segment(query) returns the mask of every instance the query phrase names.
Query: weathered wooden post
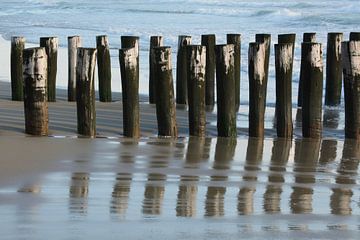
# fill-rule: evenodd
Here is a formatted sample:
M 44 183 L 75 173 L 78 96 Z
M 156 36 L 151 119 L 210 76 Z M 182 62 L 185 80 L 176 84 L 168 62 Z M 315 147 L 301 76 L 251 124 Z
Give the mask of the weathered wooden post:
M 266 83 L 265 89 L 267 86 L 268 77 L 269 67 L 270 56 L 271 46 L 271 34 L 256 34 L 255 37 L 255 42 L 260 43 L 264 43 L 265 45 L 265 79 L 266 77 L 265 85 Z M 265 95 L 266 97 L 266 93 L 265 91 Z
M 303 66 L 303 90 L 302 119 L 302 133 L 303 137 L 308 138 L 321 138 L 322 134 L 322 102 L 323 80 L 323 70 L 322 49 L 322 45 L 318 43 L 303 42 L 302 45 L 302 56 L 304 57 Z
M 77 48 L 82 46 L 81 45 L 81 40 L 80 36 L 69 36 L 68 39 L 68 101 L 76 101 L 76 73 L 77 53 Z
M 279 34 L 278 37 L 278 44 L 280 44 L 291 43 L 292 45 L 293 50 L 292 53 L 292 57 L 294 60 L 294 53 L 295 47 L 296 35 L 295 33 L 291 33 L 289 34 Z
M 158 127 L 158 135 L 161 136 L 177 137 L 176 112 L 174 97 L 174 93 L 172 73 L 171 54 L 171 48 L 166 46 L 161 47 L 157 47 L 153 48 L 154 53 L 155 65 L 156 83 L 155 81 L 156 89 L 156 108 Z
M 48 115 L 47 92 L 46 83 L 47 85 L 47 56 L 45 48 L 28 48 L 23 51 L 23 63 L 24 95 L 24 102 L 25 124 L 25 132 L 28 134 L 40 136 L 48 135 Z
M 342 64 L 344 79 L 345 119 L 345 137 L 347 138 L 360 139 L 360 40 L 358 41 L 351 41 L 342 43 Z
M 350 32 L 349 37 L 349 41 L 360 41 L 360 32 Z
M 216 68 L 215 61 L 215 52 L 216 38 L 215 34 L 209 34 L 207 35 L 202 35 L 201 38 L 201 45 L 205 46 L 206 48 L 206 63 L 205 84 L 205 101 L 207 108 L 211 109 L 214 107 L 215 101 L 215 66 Z
M 97 49 L 93 48 L 78 48 L 78 53 L 76 71 L 76 88 L 77 110 L 78 130 L 78 134 L 90 137 L 96 137 L 96 123 L 95 100 L 95 93 L 94 86 L 95 70 Z
M 188 70 L 187 74 L 188 80 L 188 92 L 189 114 L 189 132 L 191 136 L 205 137 L 206 131 L 206 121 L 205 98 L 205 89 L 206 67 L 206 47 L 199 45 L 188 45 L 186 51 L 188 56 L 187 57 Z
M 216 52 L 216 65 L 217 107 L 217 128 L 219 137 L 237 137 L 236 119 L 235 96 L 235 87 L 234 52 L 234 48 L 235 48 L 233 44 L 227 44 L 225 45 L 216 45 L 215 54 Z
M 327 43 L 326 66 L 326 84 L 325 101 L 325 105 L 330 106 L 334 106 L 339 105 L 341 101 L 342 79 L 341 55 L 341 43 L 343 39 L 343 33 L 328 33 L 327 38 Z
M 234 68 L 235 80 L 235 108 L 237 112 L 239 110 L 240 102 L 240 89 L 241 69 L 241 34 L 227 34 L 227 44 L 234 44 L 234 62 L 235 70 Z
M 110 50 L 108 38 L 105 34 L 101 36 L 97 36 L 96 38 L 97 50 L 97 62 L 98 70 L 99 92 L 99 98 L 100 102 L 111 102 L 112 100 L 111 83 L 111 67 Z
M 139 137 L 140 133 L 139 108 L 139 76 L 137 70 L 138 66 L 137 57 L 137 51 L 134 46 L 133 48 L 119 49 L 119 56 L 121 75 L 122 89 L 123 111 L 123 122 L 124 136 L 128 137 L 137 138 Z
M 187 36 L 181 35 L 178 38 L 178 46 L 176 70 L 176 103 L 179 104 L 187 104 L 188 101 L 187 97 L 187 65 L 186 60 L 187 56 L 186 51 L 186 46 L 191 44 L 191 36 Z
M 48 101 L 51 102 L 55 102 L 56 100 L 56 85 L 57 63 L 58 41 L 58 37 L 41 37 L 40 40 L 40 47 L 45 47 L 47 56 L 48 65 L 47 70 L 48 74 L 47 81 L 47 85 Z
M 156 87 L 155 84 L 155 77 L 156 79 L 154 68 L 154 57 L 153 48 L 163 46 L 163 37 L 161 36 L 151 36 L 150 39 L 149 58 L 149 102 L 150 104 L 154 104 L 156 102 L 155 99 L 156 98 L 155 95 L 156 95 L 155 91 Z
M 303 94 L 303 73 L 304 69 L 303 69 L 305 58 L 305 56 L 301 55 L 301 59 L 300 72 L 299 78 L 298 95 L 298 107 L 301 107 L 303 99 L 302 100 Z M 307 42 L 314 43 L 316 42 L 316 33 L 303 33 L 303 42 Z
M 16 36 L 11 38 L 11 78 L 12 100 L 15 101 L 23 101 L 23 51 L 25 47 L 25 43 L 26 39 L 23 37 L 21 37 Z
M 266 42 L 260 43 L 258 42 L 254 43 L 254 42 L 249 44 L 248 59 L 249 88 L 249 137 L 264 137 L 264 118 L 266 103 L 267 77 L 266 72 L 266 66 L 267 48 L 268 46 Z
M 139 55 L 140 51 L 139 42 L 139 37 L 137 36 L 121 36 L 121 48 L 123 49 L 135 47 L 136 52 L 137 56 L 137 71 L 139 75 Z
M 276 116 L 277 136 L 280 137 L 291 138 L 293 133 L 292 116 L 292 85 L 293 47 L 293 43 L 283 43 L 275 45 L 275 56 L 276 78 Z

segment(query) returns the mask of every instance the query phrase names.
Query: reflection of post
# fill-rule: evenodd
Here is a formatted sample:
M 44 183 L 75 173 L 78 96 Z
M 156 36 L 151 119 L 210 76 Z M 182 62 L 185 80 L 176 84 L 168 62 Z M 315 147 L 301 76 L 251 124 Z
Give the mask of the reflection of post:
M 224 196 L 226 191 L 226 187 L 224 186 L 224 182 L 227 181 L 228 177 L 223 175 L 215 175 L 211 177 L 211 182 L 209 187 L 207 191 L 205 203 L 205 216 L 211 216 L 211 217 L 224 215 Z M 230 165 L 234 155 L 236 147 L 237 142 L 236 138 L 217 138 L 213 168 L 216 172 L 217 170 L 224 171 L 230 169 Z
M 182 175 L 180 178 L 180 183 L 177 197 L 176 214 L 177 216 L 188 217 L 192 217 L 196 215 L 196 196 L 198 191 L 197 184 L 199 177 L 198 175 Z M 186 162 L 184 168 L 187 169 L 199 169 L 199 163 L 204 159 L 206 159 L 206 153 L 203 151 L 206 151 L 205 145 L 207 140 L 204 138 L 190 137 L 189 139 L 187 151 L 186 156 Z
M 283 174 L 286 170 L 286 165 L 288 161 L 290 151 L 292 143 L 292 140 L 280 139 L 276 139 L 273 143 L 271 162 L 269 169 L 270 173 L 268 179 L 269 182 L 267 186 L 266 191 L 264 194 L 264 204 L 263 204 L 265 212 L 270 213 L 281 213 L 280 203 L 281 199 L 282 188 L 281 184 L 285 182 Z
M 323 141 L 322 139 L 320 154 L 319 162 L 321 165 L 325 165 L 329 163 L 334 161 L 336 159 L 337 145 L 337 140 L 329 139 L 324 139 Z
M 352 213 L 351 204 L 351 198 L 353 194 L 352 187 L 356 185 L 356 177 L 358 169 L 360 158 L 360 142 L 348 139 L 344 141 L 343 154 L 340 165 L 337 171 L 338 175 L 336 178 L 336 184 L 340 184 L 332 189 L 333 193 L 330 200 L 331 213 L 334 214 L 345 215 L 349 215 Z M 343 183 L 346 186 L 341 186 Z
M 312 201 L 313 189 L 309 186 L 304 187 L 304 185 L 309 184 L 314 184 L 316 180 L 314 174 L 319 156 L 320 140 L 301 139 L 303 140 L 295 140 L 295 164 L 294 168 L 295 180 L 295 185 L 293 188 L 293 193 L 291 194 L 290 205 L 292 213 L 312 213 Z
M 85 214 L 87 213 L 88 202 L 87 197 L 88 197 L 89 185 L 89 173 L 73 173 L 71 179 L 71 183 L 69 195 L 70 199 L 70 212 L 74 213 Z
M 260 170 L 258 166 L 262 160 L 263 150 L 263 139 L 259 138 L 249 138 L 248 143 L 246 157 L 246 163 L 244 168 L 245 172 L 243 178 L 245 182 L 256 182 L 257 178 L 256 174 L 258 170 Z M 254 186 L 249 183 L 246 186 L 242 187 L 239 192 L 238 197 L 238 214 L 244 215 L 253 214 L 253 195 L 256 190 Z

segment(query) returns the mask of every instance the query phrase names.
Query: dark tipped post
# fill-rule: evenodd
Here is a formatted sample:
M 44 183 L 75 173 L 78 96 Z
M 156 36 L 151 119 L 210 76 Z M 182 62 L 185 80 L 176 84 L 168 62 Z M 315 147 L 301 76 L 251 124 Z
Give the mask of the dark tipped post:
M 138 138 L 140 134 L 139 109 L 139 76 L 137 70 L 137 50 L 133 47 L 134 48 L 120 49 L 119 52 L 119 56 L 121 75 L 122 89 L 123 111 L 123 122 L 124 136 L 134 138 Z
M 330 106 L 335 106 L 339 105 L 341 101 L 342 79 L 341 55 L 341 43 L 343 39 L 343 33 L 328 33 L 327 40 L 327 44 L 326 67 L 326 86 L 325 101 L 325 105 Z
M 301 55 L 301 59 L 300 72 L 299 78 L 298 95 L 298 107 L 302 107 L 303 88 L 303 77 L 304 73 L 303 65 L 304 67 L 305 56 Z M 306 42 L 315 43 L 316 41 L 316 33 L 303 33 L 303 42 L 306 43 Z
M 23 51 L 25 47 L 25 38 L 23 37 L 12 37 L 11 40 L 11 82 L 12 96 L 12 100 L 17 101 L 23 101 Z
M 149 58 L 149 102 L 150 104 L 154 104 L 156 102 L 155 99 L 156 98 L 155 95 L 156 95 L 155 91 L 156 87 L 155 84 L 155 77 L 156 79 L 154 68 L 154 57 L 153 48 L 155 47 L 159 47 L 163 46 L 163 37 L 161 36 L 151 36 L 150 39 Z
M 240 88 L 241 68 L 241 34 L 227 34 L 227 44 L 234 44 L 234 61 L 235 71 L 234 69 L 235 75 L 235 106 L 237 112 L 239 110 L 240 102 Z
M 295 43 L 296 39 L 296 34 L 294 33 L 290 33 L 292 34 L 279 34 L 278 37 L 278 44 L 292 44 L 292 50 L 293 48 L 292 54 L 292 58 L 294 58 Z
M 48 101 L 51 102 L 55 102 L 56 100 L 56 82 L 57 68 L 58 42 L 58 38 L 56 37 L 41 37 L 40 40 L 40 47 L 45 47 L 47 56 L 48 66 L 48 70 L 47 68 L 48 74 L 47 80 L 48 96 Z
M 153 49 L 154 53 L 155 63 L 156 85 L 156 110 L 158 126 L 158 135 L 160 136 L 177 137 L 176 112 L 174 97 L 174 93 L 172 73 L 171 52 L 171 47 L 156 47 Z
M 182 35 L 178 37 L 178 46 L 176 70 L 176 103 L 179 104 L 187 104 L 187 66 L 186 60 L 187 56 L 186 51 L 186 46 L 191 44 L 191 36 L 184 36 Z
M 206 122 L 205 99 L 205 89 L 206 67 L 206 47 L 198 45 L 191 45 L 187 47 L 187 57 L 188 71 L 187 75 L 188 79 L 188 90 L 189 112 L 189 132 L 191 136 L 205 137 L 206 131 Z
M 216 65 L 217 107 L 217 128 L 219 137 L 237 137 L 236 119 L 235 98 L 235 88 L 234 45 L 232 44 L 228 44 L 226 45 L 217 45 L 215 50 L 216 56 Z
M 345 119 L 345 137 L 347 138 L 360 139 L 360 56 L 360 41 L 352 41 L 348 42 L 342 42 L 342 63 L 344 79 Z
M 76 87 L 77 109 L 78 130 L 78 134 L 90 137 L 96 137 L 96 123 L 95 100 L 94 80 L 95 74 L 96 57 L 97 51 L 95 48 L 78 48 L 77 66 L 76 73 L 77 73 L 76 80 Z
M 275 44 L 275 56 L 276 78 L 276 116 L 277 136 L 280 137 L 291 138 L 293 133 L 292 116 L 292 85 L 291 87 L 292 81 L 293 59 L 293 43 L 284 43 L 280 44 Z
M 98 70 L 99 92 L 99 98 L 100 102 L 111 102 L 112 100 L 111 83 L 111 69 L 110 50 L 109 46 L 108 37 L 105 35 L 101 36 L 97 36 L 96 38 L 97 50 L 97 62 Z
M 68 101 L 76 101 L 76 73 L 77 53 L 77 48 L 82 46 L 81 45 L 81 40 L 80 36 L 69 36 L 68 39 Z
M 323 70 L 322 49 L 322 45 L 318 43 L 314 43 L 304 42 L 302 45 L 302 56 L 304 57 L 303 66 L 303 87 L 304 93 L 302 101 L 303 105 L 302 108 L 302 133 L 303 137 L 308 138 L 321 138 L 322 134 L 322 103 L 323 81 Z
M 23 50 L 23 63 L 24 95 L 25 128 L 25 133 L 38 136 L 44 136 L 48 135 L 48 115 L 47 92 L 46 84 L 47 82 L 47 56 L 45 48 L 31 48 Z
M 249 43 L 248 62 L 249 86 L 249 137 L 264 137 L 264 117 L 266 104 L 266 100 L 267 78 L 266 71 L 267 43 Z
M 350 32 L 349 37 L 349 41 L 360 41 L 360 32 Z
M 202 35 L 201 38 L 201 45 L 205 46 L 206 48 L 206 63 L 205 84 L 205 102 L 207 107 L 211 109 L 212 109 L 215 103 L 215 90 L 214 92 L 215 86 L 215 52 L 216 38 L 215 34 L 209 34 L 207 35 Z

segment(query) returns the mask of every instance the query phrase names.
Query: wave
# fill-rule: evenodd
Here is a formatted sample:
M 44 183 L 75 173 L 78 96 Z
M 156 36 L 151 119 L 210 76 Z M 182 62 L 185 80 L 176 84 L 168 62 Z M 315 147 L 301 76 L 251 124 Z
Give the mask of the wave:
M 197 11 L 187 10 L 162 10 L 144 9 L 128 9 L 124 11 L 136 13 L 152 13 L 169 14 L 195 14 L 196 12 Z

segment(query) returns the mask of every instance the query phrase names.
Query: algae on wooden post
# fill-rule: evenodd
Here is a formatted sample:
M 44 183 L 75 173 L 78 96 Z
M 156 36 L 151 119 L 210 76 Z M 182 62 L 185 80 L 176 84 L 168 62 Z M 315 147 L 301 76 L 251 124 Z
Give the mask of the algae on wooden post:
M 237 135 L 236 121 L 235 94 L 235 81 L 234 58 L 234 53 L 235 53 L 233 44 L 227 44 L 225 45 L 217 45 L 215 53 L 216 53 L 216 65 L 217 107 L 217 128 L 219 137 L 236 137 Z
M 109 38 L 105 35 L 101 36 L 97 36 L 96 38 L 97 48 L 97 62 L 98 70 L 99 92 L 99 98 L 100 102 L 111 102 L 112 100 L 111 83 L 111 68 L 110 49 L 108 39 Z
M 39 136 L 48 135 L 48 114 L 47 91 L 46 85 L 47 83 L 47 56 L 45 48 L 31 48 L 23 50 L 23 65 L 24 73 L 23 71 L 24 87 L 24 101 L 25 123 L 25 132 L 28 134 L 35 135 Z
M 206 132 L 206 122 L 205 99 L 205 89 L 206 67 L 206 47 L 199 45 L 188 45 L 187 48 L 187 65 L 188 89 L 189 117 L 189 132 L 191 136 L 205 137 Z
M 48 97 L 47 97 L 49 102 L 55 102 L 56 100 L 56 84 L 57 66 L 58 44 L 58 38 L 56 37 L 41 37 L 40 40 L 40 47 L 44 47 L 46 50 L 48 64 L 47 74 L 48 72 L 47 81 L 47 87 Z
M 77 53 L 77 48 L 82 46 L 81 45 L 81 40 L 80 36 L 69 36 L 68 39 L 68 101 L 76 101 L 76 73 Z
M 78 134 L 90 137 L 96 137 L 96 122 L 95 99 L 95 91 L 94 86 L 95 70 L 97 49 L 93 48 L 78 48 L 78 52 L 76 72 L 76 88 L 77 110 Z
M 128 137 L 137 138 L 139 137 L 140 133 L 139 108 L 139 76 L 137 72 L 137 50 L 133 47 L 134 48 L 119 49 L 119 57 L 121 74 L 123 109 L 123 124 L 124 136 Z
M 20 37 L 16 36 L 11 38 L 11 80 L 12 100 L 15 101 L 23 101 L 23 51 L 25 47 L 25 41 L 26 41 L 24 37 Z

